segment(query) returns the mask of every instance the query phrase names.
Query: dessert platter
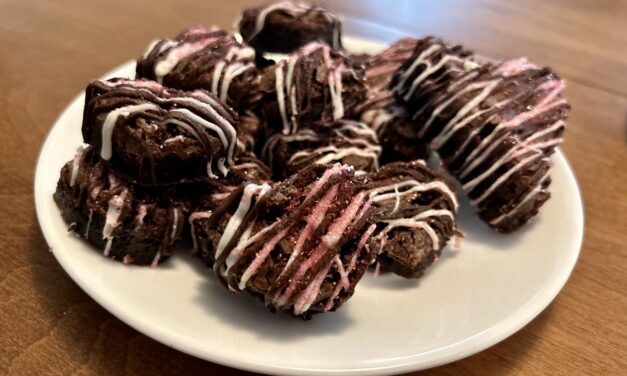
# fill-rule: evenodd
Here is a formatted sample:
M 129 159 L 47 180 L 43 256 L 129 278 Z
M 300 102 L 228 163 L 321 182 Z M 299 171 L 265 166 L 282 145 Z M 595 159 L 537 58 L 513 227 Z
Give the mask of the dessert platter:
M 210 361 L 261 372 L 287 374 L 382 374 L 421 369 L 457 360 L 493 345 L 523 327 L 552 301 L 568 278 L 577 258 L 583 234 L 582 204 L 573 174 L 557 146 L 562 142 L 570 106 L 561 93 L 566 84 L 553 70 L 521 58 L 493 62 L 475 56 L 470 50 L 435 37 L 405 37 L 389 45 L 342 35 L 342 17 L 317 6 L 286 1 L 243 10 L 235 33 L 215 27 L 193 26 L 173 38 L 155 39 L 135 60 L 88 84 L 84 92 L 72 102 L 54 125 L 41 151 L 34 185 L 38 219 L 52 252 L 71 277 L 98 302 L 129 325 L 167 345 Z

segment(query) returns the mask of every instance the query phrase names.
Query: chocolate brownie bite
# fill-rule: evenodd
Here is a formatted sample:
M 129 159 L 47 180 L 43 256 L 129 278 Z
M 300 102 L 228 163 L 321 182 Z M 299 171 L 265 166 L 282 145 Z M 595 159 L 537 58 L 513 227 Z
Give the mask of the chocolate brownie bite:
M 250 47 L 238 43 L 234 37 L 225 31 L 215 27 L 208 29 L 198 26 L 184 31 L 173 39 L 163 39 L 152 42 L 142 57 L 138 59 L 136 69 L 137 77 L 154 80 L 168 87 L 184 90 L 205 89 L 240 112 L 251 109 L 259 97 L 255 88 L 258 84 L 259 78 L 255 65 L 255 51 Z
M 103 159 L 107 161 L 128 180 L 144 185 L 161 185 L 175 183 L 186 180 L 226 177 L 235 162 L 238 140 L 238 131 L 239 122 L 237 114 L 214 96 L 202 90 L 186 92 L 166 88 L 153 81 L 118 79 L 92 81 L 87 88 L 82 128 L 83 140 L 97 149 Z
M 377 254 L 377 268 L 384 272 L 392 272 L 407 278 L 419 278 L 426 268 L 434 262 L 449 239 L 457 234 L 456 219 L 458 204 L 454 193 L 443 176 L 429 169 L 423 160 L 410 162 L 398 162 L 385 165 L 378 171 L 367 176 L 370 191 L 373 195 L 373 221 L 377 223 L 377 229 L 369 241 L 370 246 Z
M 261 106 L 265 121 L 268 125 L 270 134 L 281 132 L 285 134 L 292 134 L 313 124 L 320 124 L 352 116 L 356 107 L 366 97 L 366 88 L 363 77 L 363 69 L 355 64 L 344 54 L 318 42 L 312 42 L 265 71 L 260 84 L 263 95 Z
M 127 183 L 100 158 L 97 150 L 89 147 L 85 149 L 81 147 L 73 160 L 63 166 L 53 199 L 61 210 L 62 218 L 70 225 L 70 230 L 88 241 L 103 252 L 104 256 L 129 264 L 148 265 L 155 266 L 172 254 L 175 243 L 181 236 L 184 223 L 183 207 L 175 201 L 168 189 L 146 189 Z
M 297 172 L 312 163 L 325 164 L 337 162 L 353 166 L 358 174 L 377 170 L 379 166 L 379 158 L 381 151 L 376 133 L 364 123 L 348 120 L 341 120 L 302 130 L 290 135 L 278 133 L 268 139 L 262 151 L 262 156 L 272 169 L 275 178 L 283 178 Z
M 308 319 L 312 314 L 336 309 L 353 294 L 356 283 L 360 280 L 374 256 L 366 244 L 376 226 L 369 224 L 372 202 L 363 180 L 355 176 L 352 167 L 340 164 L 330 165 L 313 164 L 288 179 L 273 186 L 253 184 L 245 184 L 236 191 L 218 208 L 195 221 L 194 234 L 199 250 L 224 284 L 233 292 L 247 291 L 260 299 L 273 311 L 282 311 Z
M 427 102 L 409 101 L 420 106 L 410 107 L 417 124 L 416 134 L 438 153 L 449 172 L 457 178 L 473 204 L 478 208 L 479 217 L 498 231 L 511 232 L 521 227 L 537 214 L 540 207 L 550 196 L 547 189 L 551 181 L 549 175 L 551 164 L 549 157 L 561 140 L 570 107 L 560 93 L 566 84 L 550 68 L 542 68 L 522 58 L 476 68 L 453 77 Z M 420 93 L 422 89 L 419 83 L 413 93 Z
M 260 52 L 290 53 L 310 42 L 317 41 L 324 43 L 336 49 L 342 48 L 341 42 L 342 24 L 340 18 L 329 11 L 318 6 L 296 1 L 282 1 L 276 3 L 244 10 L 238 25 L 240 33 L 245 43 L 250 45 Z

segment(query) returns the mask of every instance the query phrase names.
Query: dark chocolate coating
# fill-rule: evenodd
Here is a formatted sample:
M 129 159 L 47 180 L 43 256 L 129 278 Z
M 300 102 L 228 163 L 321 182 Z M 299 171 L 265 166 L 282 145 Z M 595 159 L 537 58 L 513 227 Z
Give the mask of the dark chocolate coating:
M 416 135 L 417 126 L 405 109 L 397 100 L 391 91 L 384 89 L 379 91 L 374 90 L 370 91 L 370 97 L 358 107 L 359 119 L 373 129 L 376 133 L 382 148 L 380 160 L 381 164 L 391 163 L 398 161 L 411 161 L 419 159 L 428 160 L 430 152 L 425 142 Z

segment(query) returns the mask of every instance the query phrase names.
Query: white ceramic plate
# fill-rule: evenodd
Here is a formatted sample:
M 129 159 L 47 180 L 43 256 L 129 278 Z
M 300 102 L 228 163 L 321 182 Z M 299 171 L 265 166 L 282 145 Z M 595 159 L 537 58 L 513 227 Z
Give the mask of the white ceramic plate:
M 164 344 L 201 358 L 234 367 L 266 373 L 298 375 L 323 374 L 391 374 L 433 367 L 465 357 L 491 346 L 522 328 L 549 304 L 565 283 L 577 259 L 583 234 L 583 214 L 580 196 L 574 176 L 561 152 L 555 154 L 551 200 L 542 208 L 540 217 L 514 235 L 499 235 L 473 216 L 473 209 L 466 204 L 462 206 L 460 223 L 467 236 L 460 251 L 447 250 L 419 281 L 408 281 L 388 274 L 377 279 L 368 274 L 358 286 L 354 297 L 337 312 L 315 316 L 311 321 L 306 322 L 267 312 L 261 304 L 246 294 L 231 296 L 201 264 L 182 250 L 156 270 L 144 267 L 127 266 L 104 258 L 100 251 L 68 232 L 52 197 L 62 164 L 71 159 L 76 148 L 81 143 L 80 130 L 84 97 L 80 95 L 65 110 L 53 127 L 43 147 L 36 170 L 35 197 L 38 218 L 43 232 L 58 261 L 79 286 L 104 307 L 129 325 Z M 382 45 L 346 37 L 346 45 L 353 50 L 373 51 Z M 134 64 L 128 63 L 107 76 L 133 76 Z

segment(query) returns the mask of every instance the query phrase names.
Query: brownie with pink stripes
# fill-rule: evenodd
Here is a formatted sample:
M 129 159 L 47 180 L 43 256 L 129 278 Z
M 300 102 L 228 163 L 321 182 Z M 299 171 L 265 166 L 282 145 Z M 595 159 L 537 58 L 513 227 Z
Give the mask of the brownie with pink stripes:
M 522 58 L 487 64 L 481 67 L 456 50 L 436 40 L 431 40 L 418 46 L 411 59 L 406 62 L 393 80 L 398 95 L 406 101 L 406 109 L 416 121 L 414 130 L 417 136 L 439 155 L 448 171 L 459 180 L 471 203 L 477 207 L 479 217 L 499 232 L 514 232 L 536 215 L 543 204 L 550 196 L 549 191 L 551 162 L 549 157 L 561 141 L 570 107 L 560 94 L 566 84 L 551 69 L 540 67 Z
M 202 211 L 191 214 L 194 243 L 202 259 L 211 266 L 220 280 L 232 292 L 246 291 L 262 300 L 269 309 L 307 318 L 316 313 L 335 310 L 353 294 L 355 286 L 373 260 L 373 254 L 366 243 L 377 226 L 369 222 L 373 202 L 362 179 L 356 176 L 352 167 L 340 164 L 330 165 L 313 164 L 286 180 L 273 186 L 266 184 L 244 184 L 213 211 Z
M 168 87 L 184 90 L 204 89 L 234 108 L 240 113 L 252 109 L 255 103 L 259 98 L 259 93 L 255 88 L 259 81 L 259 77 L 255 64 L 255 52 L 251 47 L 238 43 L 231 34 L 214 26 L 208 29 L 198 26 L 184 31 L 173 39 L 167 38 L 153 41 L 142 56 L 138 59 L 136 69 L 137 77 L 153 80 Z

